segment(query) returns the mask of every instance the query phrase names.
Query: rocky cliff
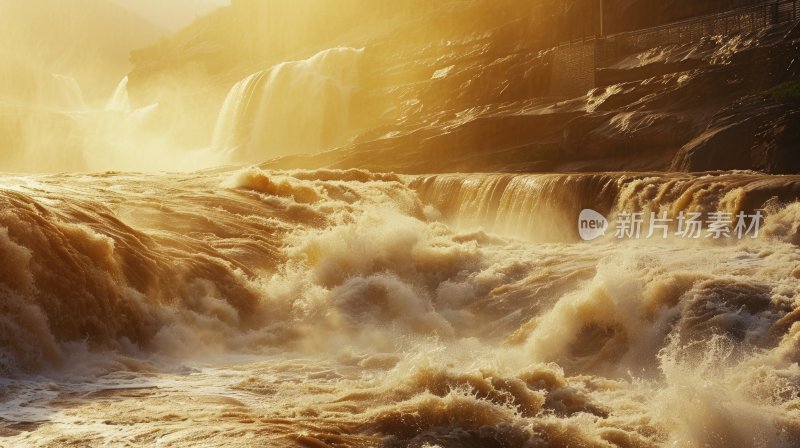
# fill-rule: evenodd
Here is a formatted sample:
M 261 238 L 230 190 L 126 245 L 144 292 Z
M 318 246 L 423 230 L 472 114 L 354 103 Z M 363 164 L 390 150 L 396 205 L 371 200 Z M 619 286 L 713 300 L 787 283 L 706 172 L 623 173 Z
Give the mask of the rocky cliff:
M 247 152 L 246 162 L 265 161 L 269 167 L 356 167 L 412 173 L 438 171 L 518 171 L 709 170 L 752 169 L 770 172 L 798 172 L 798 114 L 800 110 L 794 81 L 800 77 L 800 32 L 793 22 L 726 36 L 709 36 L 690 42 L 622 52 L 606 60 L 595 74 L 597 87 L 565 95 L 553 93 L 553 61 L 557 42 L 597 33 L 599 4 L 545 0 L 535 2 L 467 0 L 432 3 L 411 0 L 389 4 L 358 0 L 331 2 L 303 0 L 289 6 L 251 0 L 241 0 L 200 20 L 171 39 L 133 54 L 132 95 L 144 104 L 158 97 L 163 104 L 175 104 L 173 112 L 189 107 L 207 112 L 193 117 L 207 122 L 208 135 L 193 133 L 188 138 L 208 142 L 221 102 L 232 85 L 257 70 L 265 70 L 282 61 L 304 59 L 328 47 L 365 48 L 358 64 L 360 82 L 350 104 L 346 142 L 318 151 L 282 157 L 267 148 Z M 731 8 L 731 2 L 614 0 L 606 3 L 607 31 L 623 31 Z M 300 98 L 296 101 L 313 104 L 314 98 Z

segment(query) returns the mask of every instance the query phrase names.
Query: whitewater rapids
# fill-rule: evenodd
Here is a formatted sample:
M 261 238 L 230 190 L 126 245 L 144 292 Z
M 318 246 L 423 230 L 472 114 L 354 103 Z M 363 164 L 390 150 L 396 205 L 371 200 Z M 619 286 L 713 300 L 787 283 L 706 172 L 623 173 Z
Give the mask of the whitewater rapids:
M 710 174 L 458 175 L 401 176 L 356 170 L 266 171 L 255 167 L 184 174 L 4 175 L 0 185 L 0 446 L 62 446 L 553 447 L 793 447 L 800 438 L 800 179 L 743 172 Z M 578 242 L 576 219 L 587 206 L 611 217 L 615 211 L 766 211 L 760 237 L 725 241 L 620 241 L 609 235 L 594 242 Z

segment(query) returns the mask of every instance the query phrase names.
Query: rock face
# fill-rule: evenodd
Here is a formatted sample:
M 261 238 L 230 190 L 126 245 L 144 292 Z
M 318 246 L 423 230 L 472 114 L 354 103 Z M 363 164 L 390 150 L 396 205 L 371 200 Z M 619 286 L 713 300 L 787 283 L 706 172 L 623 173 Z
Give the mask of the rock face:
M 680 114 L 638 111 L 614 112 L 587 114 L 573 120 L 565 126 L 563 141 L 565 153 L 568 157 L 585 157 L 598 158 L 623 156 L 634 157 L 644 151 L 655 153 L 682 145 L 691 138 L 694 124 L 691 120 Z
M 770 173 L 789 174 L 800 172 L 800 107 L 782 114 L 773 122 L 764 127 L 763 131 L 758 135 L 759 140 L 752 152 L 753 165 L 757 168 Z
M 800 168 L 800 153 L 797 148 L 800 143 L 800 120 L 800 108 L 796 105 L 786 105 L 776 104 L 767 97 L 751 97 L 722 110 L 710 121 L 708 128 L 690 142 L 683 146 L 673 161 L 672 169 L 682 171 L 737 170 L 755 169 L 777 174 L 796 173 Z
M 320 0 L 301 0 L 305 16 L 289 6 L 278 12 L 272 3 L 241 0 L 199 21 L 170 40 L 133 54 L 136 68 L 131 75 L 131 94 L 142 103 L 162 97 L 162 104 L 181 104 L 191 98 L 193 110 L 205 110 L 210 129 L 226 92 L 237 81 L 282 60 L 301 60 L 323 49 L 341 45 L 364 49 L 359 68 L 361 81 L 348 114 L 353 119 L 346 144 L 336 148 L 320 147 L 320 152 L 275 159 L 269 152 L 255 153 L 247 162 L 268 160 L 266 167 L 355 167 L 411 173 L 442 171 L 574 171 L 673 170 L 690 171 L 752 169 L 778 173 L 797 172 L 797 105 L 770 94 L 776 86 L 800 77 L 800 34 L 790 23 L 736 36 L 719 36 L 682 44 L 620 53 L 604 61 L 595 74 L 597 89 L 554 98 L 552 94 L 555 42 L 598 32 L 597 11 L 583 3 L 548 0 L 533 2 L 470 0 L 435 2 L 413 1 L 376 4 L 365 0 L 350 0 L 335 10 Z M 611 0 L 606 3 L 607 31 L 634 29 L 729 8 L 732 2 Z M 188 92 L 159 89 L 166 79 L 182 77 L 191 70 Z M 275 29 L 255 25 L 259 18 L 278 22 Z M 236 40 L 226 37 L 231 26 L 237 27 Z M 190 138 L 211 139 L 195 132 Z

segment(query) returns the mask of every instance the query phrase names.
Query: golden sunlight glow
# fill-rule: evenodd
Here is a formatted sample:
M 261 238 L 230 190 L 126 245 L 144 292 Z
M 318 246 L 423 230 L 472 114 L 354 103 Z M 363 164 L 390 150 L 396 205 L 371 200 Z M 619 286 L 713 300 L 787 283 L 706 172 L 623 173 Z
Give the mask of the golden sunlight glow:
M 798 448 L 800 441 L 800 0 L 0 0 L 0 448 L 154 447 L 159 448 Z

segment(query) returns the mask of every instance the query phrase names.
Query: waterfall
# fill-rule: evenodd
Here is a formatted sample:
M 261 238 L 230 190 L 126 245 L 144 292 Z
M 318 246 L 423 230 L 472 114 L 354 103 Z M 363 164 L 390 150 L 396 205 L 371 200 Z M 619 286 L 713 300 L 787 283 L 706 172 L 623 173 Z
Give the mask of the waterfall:
M 130 109 L 129 97 L 127 88 L 128 82 L 128 78 L 126 75 L 118 84 L 114 92 L 107 102 L 106 106 L 106 110 L 113 111 L 126 111 Z
M 54 88 L 55 92 L 52 96 L 56 106 L 65 110 L 76 111 L 88 109 L 83 97 L 82 90 L 76 79 L 70 76 L 59 74 L 52 74 L 52 78 L 55 83 Z
M 409 183 L 417 192 L 421 200 L 441 213 L 443 220 L 458 228 L 467 229 L 483 228 L 489 232 L 539 242 L 568 242 L 577 240 L 576 220 L 582 209 L 593 209 L 613 220 L 618 212 L 666 213 L 673 218 L 681 211 L 691 211 L 705 213 L 720 211 L 735 214 L 740 211 L 751 212 L 762 207 L 770 201 L 784 202 L 793 200 L 792 188 L 800 188 L 800 181 L 777 178 L 766 180 L 759 179 L 757 175 L 741 174 L 695 177 L 683 174 L 626 174 L 589 173 L 585 174 L 450 174 L 419 176 Z
M 264 85 L 253 131 L 251 149 L 257 152 L 252 156 L 314 152 L 339 144 L 349 122 L 350 99 L 358 81 L 357 61 L 364 50 L 348 48 L 335 48 L 321 52 L 309 59 L 302 61 L 282 63 L 272 69 Z
M 573 223 L 582 208 L 591 208 L 606 212 L 611 208 L 618 193 L 620 178 L 601 174 L 571 175 L 514 175 L 510 174 L 464 175 L 454 174 L 423 176 L 414 180 L 411 185 L 416 190 L 423 201 L 432 205 L 443 214 L 444 219 L 459 228 L 474 228 L 481 227 L 493 233 L 544 242 L 574 240 L 575 234 Z
M 264 75 L 264 71 L 260 71 L 250 75 L 244 79 L 236 83 L 227 96 L 219 113 L 214 131 L 212 147 L 218 149 L 226 149 L 235 147 L 237 143 L 238 128 L 243 121 L 252 99 L 256 88 L 260 83 Z
M 346 137 L 350 121 L 350 111 L 352 95 L 359 83 L 358 63 L 364 49 L 344 48 L 332 48 L 321 52 L 308 59 L 281 63 L 264 72 L 254 73 L 236 84 L 229 93 L 220 111 L 215 128 L 213 146 L 217 149 L 236 150 L 238 159 L 257 160 L 271 156 L 315 152 L 341 144 Z

